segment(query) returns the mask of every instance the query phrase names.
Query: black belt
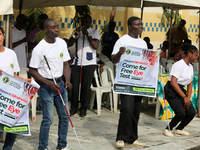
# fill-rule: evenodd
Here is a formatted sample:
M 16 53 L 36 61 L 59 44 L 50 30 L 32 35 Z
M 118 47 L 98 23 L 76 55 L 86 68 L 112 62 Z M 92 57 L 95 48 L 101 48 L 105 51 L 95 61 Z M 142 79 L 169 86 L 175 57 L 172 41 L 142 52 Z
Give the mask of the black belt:
M 57 77 L 59 78 L 54 78 L 57 83 L 61 82 L 62 78 L 63 77 Z M 50 81 L 54 82 L 54 80 L 52 79 L 50 79 L 44 78 Z

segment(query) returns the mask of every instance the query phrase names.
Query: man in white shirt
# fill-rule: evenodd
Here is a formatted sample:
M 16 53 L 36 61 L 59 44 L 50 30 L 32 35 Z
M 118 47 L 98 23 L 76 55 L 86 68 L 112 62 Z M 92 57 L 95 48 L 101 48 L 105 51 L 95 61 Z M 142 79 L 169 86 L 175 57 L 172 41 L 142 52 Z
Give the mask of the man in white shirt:
M 26 50 L 27 42 L 29 41 L 29 37 L 26 36 L 26 31 L 24 30 L 26 26 L 26 24 L 28 20 L 24 14 L 19 14 L 16 19 L 16 25 L 12 27 L 12 45 L 13 49 L 15 52 L 17 56 L 17 60 L 18 58 L 20 68 L 27 68 L 27 63 Z
M 120 116 L 119 120 L 117 136 L 116 141 L 116 147 L 121 148 L 122 148 L 126 145 L 132 146 L 143 147 L 147 144 L 144 143 L 140 143 L 137 139 L 138 139 L 138 126 L 140 111 L 141 101 L 143 97 L 141 96 L 137 96 L 122 94 L 120 94 L 121 104 Z M 125 46 L 132 46 L 140 48 L 147 48 L 147 45 L 145 41 L 140 38 L 139 37 L 143 30 L 142 22 L 140 18 L 136 17 L 130 17 L 128 20 L 128 25 L 129 33 L 125 35 L 120 38 L 115 44 L 112 54 L 111 58 L 113 63 L 117 63 L 116 70 L 118 69 L 119 63 L 121 59 L 121 57 L 125 52 L 126 49 Z
M 96 50 L 99 46 L 100 36 L 98 31 L 91 28 L 92 19 L 90 15 L 85 15 L 82 20 L 82 28 L 81 32 L 84 33 L 76 40 L 72 37 L 70 38 L 69 43 L 77 42 L 76 43 L 76 56 L 73 62 L 72 67 L 71 81 L 73 85 L 72 94 L 71 106 L 71 110 L 70 112 L 71 116 L 77 114 L 78 108 L 79 92 L 81 93 L 80 98 L 81 105 L 80 112 L 80 117 L 82 117 L 86 116 L 86 112 L 89 104 L 89 100 L 90 88 L 96 66 Z M 80 79 L 81 81 L 81 89 L 79 89 L 80 87 Z
M 30 70 L 29 68 L 30 73 L 40 85 L 40 90 L 39 88 L 38 93 L 41 99 L 42 103 L 43 118 L 41 124 L 40 128 L 39 143 L 38 150 L 47 150 L 50 127 L 53 122 L 54 110 L 54 106 L 56 107 L 59 118 L 58 133 L 58 139 L 57 150 L 68 150 L 67 142 L 66 137 L 67 139 L 68 125 L 69 119 L 66 112 L 65 108 L 59 95 L 57 89 L 59 89 L 65 104 L 68 110 L 68 96 L 66 88 L 72 89 L 70 81 L 70 76 L 71 72 L 68 62 L 70 58 L 68 51 L 66 42 L 58 37 L 59 33 L 59 28 L 58 24 L 55 20 L 51 19 L 46 19 L 44 25 L 44 30 L 46 33 L 46 37 L 40 41 L 37 45 L 33 50 L 32 55 L 30 62 Z M 44 57 L 45 55 L 51 69 L 53 75 L 57 83 L 56 85 L 54 82 Z M 62 79 L 63 73 L 66 81 L 65 84 Z

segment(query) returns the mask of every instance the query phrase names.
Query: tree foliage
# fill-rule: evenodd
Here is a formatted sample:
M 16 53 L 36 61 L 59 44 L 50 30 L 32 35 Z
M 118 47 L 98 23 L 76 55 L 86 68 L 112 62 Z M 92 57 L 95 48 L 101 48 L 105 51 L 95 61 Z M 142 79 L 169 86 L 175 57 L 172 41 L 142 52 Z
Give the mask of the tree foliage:
M 38 22 L 38 18 L 40 15 L 45 13 L 44 10 L 44 8 L 33 8 L 29 9 L 26 9 L 28 10 L 24 13 L 27 17 L 28 15 L 28 18 L 29 22 L 27 23 L 26 30 L 27 35 L 29 35 L 32 30 L 37 27 Z
M 172 20 L 172 25 L 174 26 L 178 25 L 181 19 L 181 15 L 180 15 L 178 10 L 174 10 L 171 15 L 171 12 L 172 8 L 170 7 L 163 7 L 163 13 L 161 18 L 161 22 L 162 26 L 165 25 L 166 27 L 166 24 L 170 24 L 171 22 L 171 18 Z
M 74 17 L 71 23 L 72 25 L 73 23 L 73 26 L 77 27 L 76 28 L 80 26 L 81 22 L 82 19 L 84 15 L 91 15 L 90 8 L 90 6 L 88 5 L 83 5 L 81 6 L 75 6 L 75 8 L 76 12 Z

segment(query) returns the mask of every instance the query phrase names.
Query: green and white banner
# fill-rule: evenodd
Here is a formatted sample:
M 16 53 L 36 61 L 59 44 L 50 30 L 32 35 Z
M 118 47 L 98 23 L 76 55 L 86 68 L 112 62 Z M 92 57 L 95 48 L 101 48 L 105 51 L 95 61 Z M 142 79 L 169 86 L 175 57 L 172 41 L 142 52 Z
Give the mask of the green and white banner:
M 39 88 L 39 86 L 35 84 L 29 83 L 14 77 L 2 71 L 2 75 L 0 77 L 0 130 L 3 131 L 16 133 L 23 134 L 30 134 L 29 125 L 29 118 L 28 105 L 31 100 L 32 99 Z
M 159 55 L 160 51 L 158 50 L 143 49 L 134 47 L 126 46 L 126 50 L 124 54 L 121 57 L 119 65 L 115 79 L 113 88 L 114 92 L 122 94 L 133 95 L 137 95 L 149 97 L 156 97 L 157 85 L 159 66 Z

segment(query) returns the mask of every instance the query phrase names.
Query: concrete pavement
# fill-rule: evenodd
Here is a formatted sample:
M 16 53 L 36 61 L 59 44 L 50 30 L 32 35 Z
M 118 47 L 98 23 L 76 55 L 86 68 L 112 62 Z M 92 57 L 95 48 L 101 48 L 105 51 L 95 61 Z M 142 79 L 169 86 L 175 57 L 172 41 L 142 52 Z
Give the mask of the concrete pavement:
M 158 120 L 154 119 L 154 116 L 156 104 L 150 104 L 147 110 L 143 110 L 142 106 L 141 111 L 139 126 L 139 141 L 144 142 L 148 145 L 144 148 L 130 147 L 126 147 L 121 150 L 138 150 L 142 149 L 147 150 L 184 150 L 189 149 L 200 146 L 200 118 L 194 118 L 193 121 L 184 129 L 192 135 L 188 136 L 184 136 L 176 135 L 173 138 L 165 137 L 162 133 L 167 124 L 167 120 Z M 78 137 L 83 148 L 83 150 L 116 150 L 115 146 L 115 142 L 118 122 L 119 117 L 119 113 L 110 113 L 110 111 L 104 107 L 102 109 L 101 115 L 97 117 L 96 110 L 90 111 L 89 109 L 87 112 L 87 116 L 82 118 L 77 115 L 72 117 L 72 121 L 75 127 Z M 31 132 L 32 136 L 28 137 L 23 136 L 19 135 L 12 150 L 37 150 L 40 124 L 42 117 L 42 112 L 37 111 L 37 117 L 35 122 L 30 120 Z M 55 110 L 54 122 L 51 126 L 49 141 L 49 150 L 55 150 L 57 142 L 57 131 L 58 121 L 56 112 Z M 69 125 L 68 137 L 67 139 L 70 150 L 80 150 L 80 147 L 78 143 L 73 130 L 70 124 Z M 3 143 L 0 143 L 0 148 L 2 148 Z

